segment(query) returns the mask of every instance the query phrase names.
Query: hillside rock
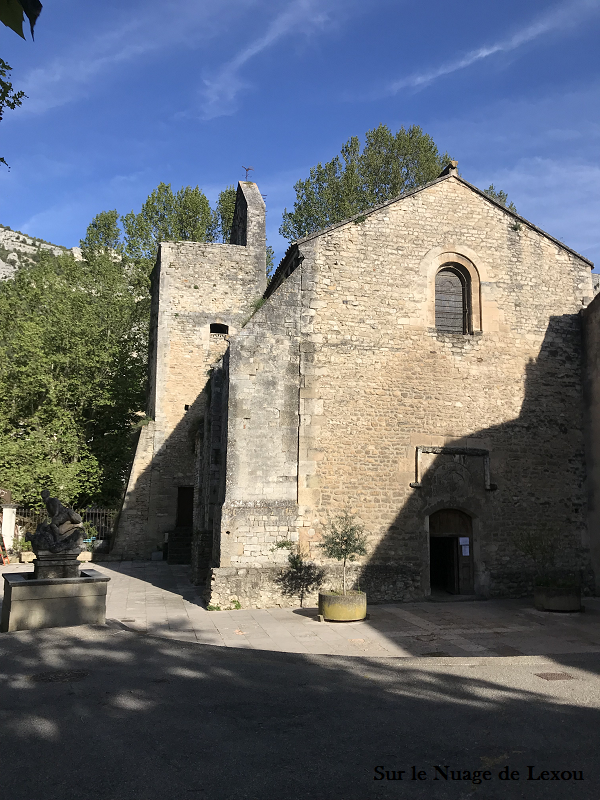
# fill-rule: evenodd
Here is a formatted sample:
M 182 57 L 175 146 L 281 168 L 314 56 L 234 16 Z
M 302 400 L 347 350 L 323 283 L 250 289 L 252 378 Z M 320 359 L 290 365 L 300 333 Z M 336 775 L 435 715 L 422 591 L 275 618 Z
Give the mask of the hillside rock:
M 46 250 L 55 255 L 59 255 L 71 252 L 77 260 L 81 260 L 81 251 L 79 247 L 70 249 L 28 236 L 18 231 L 14 231 L 7 227 L 0 225 L 0 281 L 10 278 L 18 268 L 27 264 L 35 263 L 39 257 L 41 251 Z

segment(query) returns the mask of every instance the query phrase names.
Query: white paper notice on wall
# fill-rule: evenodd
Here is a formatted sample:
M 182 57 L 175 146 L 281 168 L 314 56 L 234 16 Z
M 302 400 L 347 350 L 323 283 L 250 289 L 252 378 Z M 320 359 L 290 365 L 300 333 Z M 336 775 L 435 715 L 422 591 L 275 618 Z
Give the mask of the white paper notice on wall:
M 462 555 L 465 556 L 469 556 L 469 546 L 468 544 L 466 545 L 462 545 Z
M 462 546 L 467 545 L 468 547 L 469 543 L 469 537 L 459 537 L 459 544 Z

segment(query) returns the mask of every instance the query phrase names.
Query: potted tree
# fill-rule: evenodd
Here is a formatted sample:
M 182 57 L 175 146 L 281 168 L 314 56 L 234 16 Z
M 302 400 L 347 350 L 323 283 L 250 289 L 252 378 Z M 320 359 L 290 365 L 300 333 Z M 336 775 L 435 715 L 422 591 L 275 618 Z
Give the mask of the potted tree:
M 536 609 L 545 611 L 564 612 L 573 612 L 581 610 L 581 582 L 575 574 L 555 569 L 556 553 L 560 544 L 560 532 L 556 530 L 529 530 L 512 539 L 516 548 L 534 562 L 536 571 L 534 583 L 534 604 Z
M 326 591 L 319 591 L 319 613 L 325 620 L 336 621 L 355 621 L 364 619 L 366 615 L 366 593 L 361 591 L 347 591 L 347 562 L 353 562 L 357 557 L 367 554 L 366 537 L 363 526 L 356 521 L 351 511 L 347 508 L 336 517 L 328 521 L 320 544 L 326 556 L 342 562 L 342 592 Z

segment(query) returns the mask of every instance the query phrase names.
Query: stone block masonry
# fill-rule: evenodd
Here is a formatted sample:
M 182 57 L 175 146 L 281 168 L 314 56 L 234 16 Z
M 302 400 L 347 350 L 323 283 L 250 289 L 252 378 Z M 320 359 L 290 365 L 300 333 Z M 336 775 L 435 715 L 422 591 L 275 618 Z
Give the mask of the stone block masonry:
M 582 382 L 583 359 L 580 312 L 593 296 L 589 262 L 480 193 L 453 173 L 425 188 L 301 241 L 289 250 L 266 293 L 267 301 L 232 344 L 228 366 L 229 391 L 226 484 L 220 535 L 221 559 L 213 565 L 209 593 L 224 598 L 230 581 L 241 604 L 275 602 L 272 572 L 282 555 L 270 552 L 266 528 L 254 513 L 253 503 L 289 503 L 290 526 L 274 524 L 268 534 L 297 540 L 316 562 L 324 562 L 318 544 L 327 515 L 349 506 L 366 528 L 370 551 L 359 566 L 369 578 L 372 600 L 406 600 L 431 593 L 429 517 L 440 509 L 458 510 L 468 516 L 473 593 L 482 596 L 520 595 L 530 587 L 534 566 L 517 549 L 515 541 L 532 533 L 558 535 L 557 567 L 579 574 L 589 591 L 592 587 L 586 508 Z M 467 333 L 448 333 L 435 328 L 435 275 L 445 264 L 460 268 L 469 276 L 469 317 Z M 253 570 L 246 595 L 241 589 L 242 570 Z M 414 485 L 417 449 L 422 450 L 420 480 Z
M 211 371 L 227 350 L 229 339 L 239 331 L 266 287 L 265 214 L 264 202 L 255 184 L 246 181 L 238 186 L 235 224 L 231 244 L 189 242 L 161 243 L 152 279 L 152 301 L 150 343 L 148 422 L 142 429 L 117 530 L 113 553 L 129 558 L 145 558 L 162 546 L 170 531 L 178 525 L 178 503 L 181 512 L 181 490 L 190 490 L 195 484 L 195 442 L 199 428 L 203 427 L 207 403 L 206 387 Z
M 446 568 L 456 577 L 450 590 L 481 596 L 519 596 L 530 589 L 534 565 L 518 550 L 518 540 L 532 536 L 556 538 L 556 567 L 579 575 L 588 591 L 593 589 L 600 531 L 589 526 L 585 452 L 584 357 L 581 313 L 594 296 L 589 261 L 472 187 L 451 168 L 429 185 L 292 245 L 265 291 L 264 205 L 255 184 L 240 184 L 230 245 L 175 243 L 162 245 L 153 280 L 149 424 L 142 429 L 115 550 L 147 558 L 176 524 L 180 491 L 195 485 L 194 571 L 197 582 L 207 578 L 207 598 L 213 605 L 249 607 L 297 602 L 284 596 L 277 578 L 286 567 L 287 551 L 273 549 L 277 541 L 290 540 L 310 559 L 325 565 L 332 581 L 339 566 L 325 561 L 318 541 L 330 515 L 348 507 L 365 527 L 369 554 L 351 567 L 354 581 L 367 590 L 371 603 L 427 597 Z M 436 275 L 441 268 L 461 276 L 463 333 L 436 327 Z M 593 303 L 584 315 L 593 366 L 596 317 Z M 442 563 L 440 535 L 454 543 Z M 587 379 L 589 406 L 594 407 L 595 377 Z

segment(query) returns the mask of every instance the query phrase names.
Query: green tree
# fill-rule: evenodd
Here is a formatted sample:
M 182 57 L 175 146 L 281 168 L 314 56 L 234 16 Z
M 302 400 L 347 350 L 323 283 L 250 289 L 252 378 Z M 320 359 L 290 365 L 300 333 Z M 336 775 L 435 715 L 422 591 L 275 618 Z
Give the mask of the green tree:
M 87 229 L 85 238 L 80 241 L 82 250 L 85 256 L 93 257 L 101 254 L 114 254 L 123 255 L 122 231 L 119 225 L 119 213 L 115 210 L 110 211 L 102 212 L 94 217 Z
M 359 556 L 367 554 L 366 545 L 367 541 L 363 526 L 355 520 L 354 516 L 349 509 L 344 509 L 341 513 L 327 522 L 320 545 L 327 557 L 342 561 L 343 565 L 343 594 L 346 595 L 346 567 L 348 561 L 352 562 Z
M 311 168 L 309 177 L 295 184 L 296 199 L 293 212 L 284 211 L 280 233 L 290 242 L 360 213 L 378 204 L 424 184 L 436 178 L 446 163 L 451 160 L 447 153 L 441 155 L 432 138 L 419 127 L 402 128 L 394 134 L 386 125 L 380 125 L 367 133 L 362 151 L 359 138 L 353 136 L 341 147 L 341 153 L 328 162 Z
M 218 196 L 215 213 L 217 230 L 223 243 L 229 243 L 231 235 L 236 199 L 236 188 L 232 185 L 228 185 Z
M 124 231 L 124 252 L 127 257 L 136 263 L 145 265 L 148 276 L 155 261 L 158 244 L 163 241 L 214 241 L 216 237 L 216 229 L 215 216 L 204 193 L 198 187 L 184 186 L 174 194 L 170 184 L 161 183 L 148 197 L 137 215 L 132 211 L 121 218 Z
M 503 206 L 509 208 L 507 209 L 517 214 L 517 210 L 515 205 L 512 201 L 507 207 L 508 194 L 500 189 L 496 189 L 492 183 L 487 189 L 483 190 L 485 194 L 499 203 Z
M 266 267 L 267 277 L 269 281 L 274 273 L 274 265 L 275 251 L 271 245 L 267 245 L 266 250 Z
M 0 121 L 2 120 L 5 108 L 14 109 L 22 105 L 22 99 L 26 96 L 23 91 L 15 91 L 11 82 L 8 78 L 12 68 L 5 61 L 0 58 Z M 9 166 L 3 157 L 0 157 L 0 163 Z
M 123 261 L 100 249 L 87 248 L 85 261 L 77 261 L 70 255 L 55 257 L 43 251 L 38 262 L 17 271 L 12 279 L 0 284 L 0 484 L 11 489 L 16 502 L 39 503 L 39 491 L 46 487 L 69 503 L 117 503 L 130 462 L 133 430 L 144 402 L 147 324 L 144 318 L 148 312 L 134 292 Z

